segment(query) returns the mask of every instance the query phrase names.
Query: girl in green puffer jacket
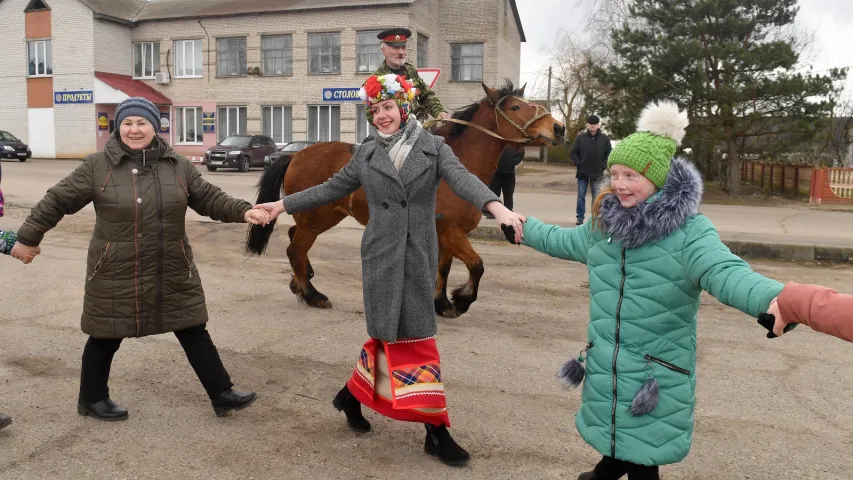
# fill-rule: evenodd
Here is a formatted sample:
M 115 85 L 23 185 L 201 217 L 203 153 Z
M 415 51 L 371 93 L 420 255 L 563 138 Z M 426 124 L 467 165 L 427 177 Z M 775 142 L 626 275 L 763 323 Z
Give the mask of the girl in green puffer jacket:
M 694 421 L 697 314 L 703 289 L 724 303 L 755 317 L 767 312 L 777 314 L 773 331 L 781 335 L 785 326 L 774 302 L 784 285 L 754 272 L 746 262 L 730 252 L 709 220 L 698 212 L 704 185 L 698 170 L 686 160 L 672 158 L 688 124 L 687 115 L 670 102 L 647 106 L 638 122 L 638 131 L 617 144 L 608 159 L 611 176 L 610 184 L 593 203 L 593 220 L 574 229 L 548 225 L 531 217 L 524 224 L 523 243 L 553 257 L 587 263 L 591 303 L 587 345 L 579 357 L 568 362 L 560 372 L 564 381 L 575 386 L 583 381 L 582 404 L 575 421 L 582 438 L 604 456 L 594 470 L 580 475 L 579 480 L 615 480 L 627 474 L 631 480 L 659 478 L 658 466 L 680 462 L 690 450 Z

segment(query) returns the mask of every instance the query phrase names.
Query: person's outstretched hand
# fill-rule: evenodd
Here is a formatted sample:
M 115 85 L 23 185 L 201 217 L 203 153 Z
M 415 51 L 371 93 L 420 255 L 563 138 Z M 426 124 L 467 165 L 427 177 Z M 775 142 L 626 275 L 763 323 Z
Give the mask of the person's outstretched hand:
M 40 254 L 41 250 L 39 246 L 31 247 L 24 245 L 17 241 L 13 247 L 10 253 L 11 256 L 23 262 L 24 264 L 28 264 L 32 262 L 36 256 Z
M 245 213 L 244 218 L 246 222 L 255 225 L 266 226 L 270 221 L 270 214 L 265 210 L 253 208 L 249 210 Z
M 786 322 L 782 316 L 776 298 L 771 303 L 767 313 L 759 314 L 758 323 L 768 330 L 767 338 L 775 338 L 783 335 L 793 329 L 796 325 L 796 323 L 790 322 Z
M 269 218 L 268 222 L 276 220 L 279 215 L 285 212 L 283 201 L 277 201 L 260 204 L 255 205 L 253 209 L 264 211 L 269 214 Z

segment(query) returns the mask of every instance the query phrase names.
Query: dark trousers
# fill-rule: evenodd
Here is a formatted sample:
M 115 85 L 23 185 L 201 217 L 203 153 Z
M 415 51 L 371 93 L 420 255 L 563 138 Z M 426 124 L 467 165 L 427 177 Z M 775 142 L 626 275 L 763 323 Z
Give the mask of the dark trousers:
M 586 212 L 586 197 L 588 189 L 591 185 L 592 189 L 592 197 L 593 203 L 599 192 L 599 184 L 600 178 L 594 180 L 584 177 L 577 177 L 578 185 L 578 191 L 576 211 L 578 221 L 583 222 Z
M 174 332 L 184 350 L 189 362 L 208 394 L 212 398 L 233 386 L 228 373 L 222 363 L 219 355 L 204 324 L 184 330 Z M 100 339 L 89 337 L 84 349 L 82 360 L 80 394 L 80 400 L 87 403 L 94 403 L 109 398 L 108 380 L 113 356 L 119 349 L 122 339 Z
M 659 480 L 659 466 L 648 466 L 640 465 L 606 456 L 604 456 L 594 469 L 596 480 L 616 480 L 620 479 L 627 474 L 629 480 Z
M 503 202 L 505 207 L 510 210 L 513 210 L 513 197 L 516 181 L 516 174 L 495 173 L 489 185 L 490 189 L 499 197 L 501 196 L 501 192 L 503 192 Z

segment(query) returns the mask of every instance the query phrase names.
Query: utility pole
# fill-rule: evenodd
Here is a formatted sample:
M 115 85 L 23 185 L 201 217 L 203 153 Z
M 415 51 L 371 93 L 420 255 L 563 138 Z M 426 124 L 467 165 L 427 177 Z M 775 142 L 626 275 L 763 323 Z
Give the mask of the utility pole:
M 551 110 L 551 90 L 552 72 L 552 68 L 553 67 L 549 66 L 548 80 L 547 89 L 547 107 L 546 107 L 549 113 Z M 540 161 L 543 163 L 547 163 L 548 158 L 547 151 L 547 147 L 544 145 L 540 147 Z

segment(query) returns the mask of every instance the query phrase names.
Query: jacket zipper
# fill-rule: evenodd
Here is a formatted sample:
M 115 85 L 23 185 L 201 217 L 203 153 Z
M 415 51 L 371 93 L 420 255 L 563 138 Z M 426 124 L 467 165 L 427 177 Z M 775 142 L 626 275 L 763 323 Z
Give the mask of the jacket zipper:
M 188 258 L 186 251 L 185 246 L 183 239 L 182 238 L 181 243 L 182 250 L 185 260 L 186 260 L 189 272 L 188 278 L 192 279 L 192 265 Z
M 100 269 L 106 262 L 111 242 L 108 241 L 101 250 L 101 254 L 99 255 L 99 259 L 96 263 L 93 273 L 88 277 L 87 281 L 91 281 L 97 274 Z
M 612 386 L 612 393 L 613 395 L 611 417 L 611 457 L 616 457 L 616 419 L 617 397 L 617 360 L 620 344 L 621 311 L 624 295 L 624 287 L 626 279 L 626 273 L 625 269 L 626 261 L 626 252 L 624 247 L 621 252 L 621 271 L 622 275 L 620 283 L 619 296 L 616 313 L 615 346 L 612 364 L 613 375 Z
M 679 373 L 686 375 L 690 375 L 692 373 L 688 370 L 680 367 L 666 361 L 647 354 L 643 356 L 647 362 L 654 362 L 666 368 Z
M 156 269 L 156 307 L 155 320 L 158 326 L 158 332 L 163 332 L 163 315 L 162 311 L 163 295 L 163 279 L 164 257 L 164 233 L 162 217 L 162 192 L 159 180 L 157 167 L 155 164 L 152 168 L 154 177 L 155 189 L 157 200 L 158 240 L 157 266 Z

